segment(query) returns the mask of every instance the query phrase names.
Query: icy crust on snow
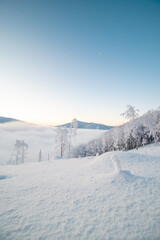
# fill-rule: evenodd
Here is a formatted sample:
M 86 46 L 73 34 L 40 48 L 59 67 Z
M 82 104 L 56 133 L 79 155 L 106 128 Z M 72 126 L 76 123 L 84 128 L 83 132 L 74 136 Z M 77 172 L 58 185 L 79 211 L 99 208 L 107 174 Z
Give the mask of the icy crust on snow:
M 67 240 L 110 240 L 126 240 L 130 239 L 135 240 L 156 240 L 160 239 L 160 147 L 151 146 L 149 156 L 146 147 L 137 151 L 107 153 L 100 156 L 92 158 L 70 159 L 66 160 L 60 159 L 49 162 L 33 163 L 26 163 L 22 165 L 12 166 L 1 166 L 0 172 L 0 176 L 6 176 L 0 183 L 1 194 L 0 195 L 0 239 L 11 240 L 43 240 L 58 240 L 62 239 Z M 113 163 L 115 160 L 118 167 Z

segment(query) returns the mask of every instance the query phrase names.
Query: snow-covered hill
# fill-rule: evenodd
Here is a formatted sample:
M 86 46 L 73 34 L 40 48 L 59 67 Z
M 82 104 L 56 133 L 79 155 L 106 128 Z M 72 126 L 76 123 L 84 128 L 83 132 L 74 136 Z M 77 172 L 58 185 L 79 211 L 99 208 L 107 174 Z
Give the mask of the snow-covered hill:
M 54 160 L 50 162 L 32 163 L 27 163 L 15 166 L 1 166 L 0 173 L 0 187 L 1 191 L 0 198 L 0 239 L 11 240 L 43 239 L 48 240 L 56 240 L 60 239 L 69 240 L 106 240 L 110 239 L 115 240 L 139 240 L 160 239 L 160 146 L 149 145 L 141 149 L 127 152 L 114 152 L 106 153 L 98 157 L 88 158 L 60 160 Z

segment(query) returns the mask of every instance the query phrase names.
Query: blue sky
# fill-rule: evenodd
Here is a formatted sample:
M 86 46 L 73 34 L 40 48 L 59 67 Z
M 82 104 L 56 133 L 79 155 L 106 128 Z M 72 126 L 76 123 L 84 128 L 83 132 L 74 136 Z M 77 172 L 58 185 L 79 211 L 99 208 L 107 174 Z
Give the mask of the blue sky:
M 90 121 L 114 125 L 122 124 L 123 120 L 120 115 L 129 103 L 139 109 L 142 114 L 151 108 L 157 108 L 160 104 L 160 0 L 96 0 L 58 0 L 54 1 L 40 0 L 0 0 L 0 116 L 12 117 L 36 123 L 57 124 L 70 121 L 74 118 L 84 121 Z

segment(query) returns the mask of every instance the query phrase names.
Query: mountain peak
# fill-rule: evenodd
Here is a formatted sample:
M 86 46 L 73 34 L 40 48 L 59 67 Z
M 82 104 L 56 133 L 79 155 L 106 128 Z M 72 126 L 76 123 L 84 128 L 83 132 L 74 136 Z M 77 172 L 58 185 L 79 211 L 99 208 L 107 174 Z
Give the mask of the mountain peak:
M 12 118 L 8 118 L 0 116 L 0 125 L 1 123 L 12 122 L 19 121 L 19 120 Z
M 112 128 L 113 128 L 113 126 L 109 126 L 102 124 L 95 123 L 91 122 L 87 122 L 79 121 L 77 120 L 79 130 L 80 129 L 97 129 L 104 130 L 108 130 Z M 71 122 L 69 123 L 68 123 L 61 125 L 56 126 L 58 127 L 64 127 L 69 128 L 71 126 Z

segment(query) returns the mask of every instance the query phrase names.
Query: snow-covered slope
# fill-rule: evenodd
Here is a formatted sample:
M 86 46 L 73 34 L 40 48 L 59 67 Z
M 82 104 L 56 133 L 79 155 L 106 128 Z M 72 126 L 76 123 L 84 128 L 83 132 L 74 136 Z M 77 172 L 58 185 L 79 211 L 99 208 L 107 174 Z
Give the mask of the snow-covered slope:
M 50 162 L 32 163 L 26 163 L 22 165 L 12 166 L 1 166 L 0 173 L 0 187 L 1 191 L 0 198 L 0 239 L 11 240 L 31 239 L 36 240 L 40 239 L 51 240 L 56 240 L 60 239 L 67 240 L 122 240 L 127 240 L 131 239 L 138 240 L 160 239 L 160 146 L 150 145 L 137 151 L 123 152 L 116 152 L 106 153 L 98 157 L 90 158 L 59 160 L 54 160 Z

